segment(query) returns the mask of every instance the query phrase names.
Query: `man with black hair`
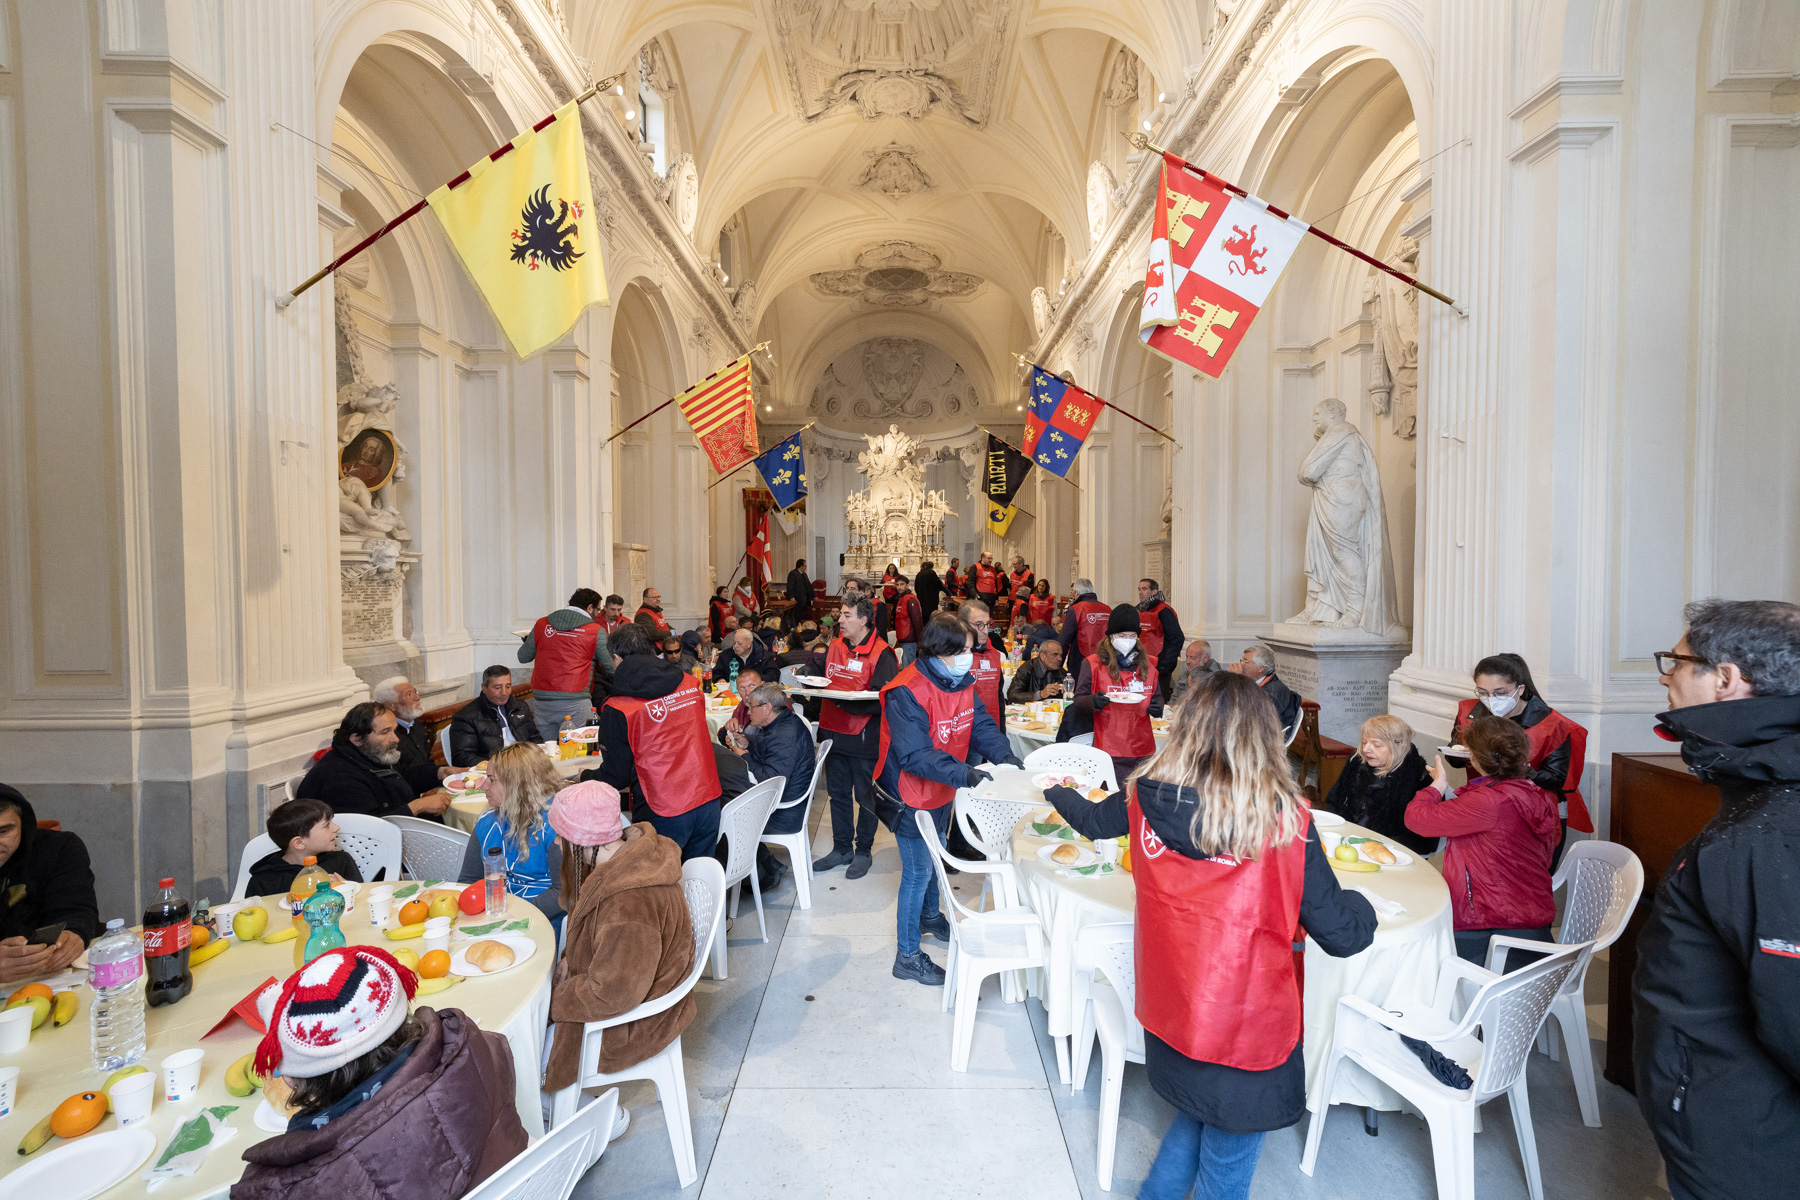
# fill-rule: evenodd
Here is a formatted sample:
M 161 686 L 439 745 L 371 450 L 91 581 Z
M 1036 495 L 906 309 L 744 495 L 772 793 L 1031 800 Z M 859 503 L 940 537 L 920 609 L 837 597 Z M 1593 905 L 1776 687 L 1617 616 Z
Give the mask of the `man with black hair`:
M 16 788 L 0 783 L 0 983 L 10 983 L 64 969 L 73 963 L 101 930 L 93 874 L 84 842 L 73 832 L 38 829 L 34 808 Z M 30 941 L 38 930 L 57 925 L 64 928 L 44 945 Z
M 878 820 L 873 789 L 873 773 L 879 750 L 882 721 L 880 700 L 823 700 L 818 735 L 833 744 L 825 769 L 830 803 L 833 849 L 813 863 L 815 873 L 847 865 L 847 879 L 858 879 L 867 874 L 872 863 L 872 845 Z M 886 607 L 859 593 L 846 601 L 839 615 L 839 636 L 832 641 L 826 656 L 825 673 L 830 691 L 878 692 L 900 672 L 894 651 L 873 626 Z
M 796 561 L 795 567 L 788 573 L 786 580 L 787 598 L 794 602 L 785 614 L 784 624 L 789 630 L 810 615 L 814 597 L 813 583 L 806 570 L 806 562 L 803 558 Z
M 409 815 L 427 818 L 438 817 L 450 802 L 450 795 L 437 786 L 440 779 L 454 771 L 454 767 L 421 766 L 401 768 L 396 718 L 384 705 L 366 701 L 349 709 L 333 736 L 331 747 L 309 770 L 297 789 L 298 797 L 323 800 L 337 813 L 358 813 L 372 816 Z
M 599 618 L 603 631 L 609 635 L 616 629 L 629 622 L 623 615 L 624 598 L 617 594 L 609 594 L 605 599 L 604 608 Z
M 590 726 L 594 718 L 591 693 L 594 672 L 612 672 L 613 658 L 599 616 L 604 606 L 600 594 L 584 586 L 571 595 L 567 605 L 539 619 L 525 636 L 516 656 L 521 663 L 535 663 L 532 678 L 533 706 L 539 740 L 555 740 L 565 718 L 573 717 L 576 727 Z
M 912 586 L 926 621 L 938 611 L 945 592 L 944 582 L 935 569 L 933 561 L 927 560 L 922 562 L 920 570 L 914 578 Z
M 505 746 L 518 742 L 542 741 L 532 707 L 527 701 L 513 696 L 513 683 L 509 667 L 496 664 L 484 669 L 480 694 L 461 708 L 452 718 L 450 725 L 450 762 L 457 767 L 472 767 L 489 758 Z
M 1685 607 L 1687 631 L 1672 650 L 1655 655 L 1671 709 L 1658 715 L 1658 734 L 1681 744 L 1681 757 L 1698 778 L 1719 788 L 1720 807 L 1692 841 L 1675 851 L 1658 884 L 1649 916 L 1637 940 L 1633 1046 L 1637 1099 L 1665 1160 L 1670 1191 L 1676 1200 L 1721 1200 L 1774 1195 L 1800 1178 L 1800 764 L 1800 606 L 1780 601 L 1706 600 Z
M 1143 654 L 1155 664 L 1159 677 L 1161 694 L 1166 701 L 1171 696 L 1175 670 L 1180 661 L 1185 637 L 1174 608 L 1168 605 L 1157 581 L 1149 578 L 1142 578 L 1137 583 L 1137 608 L 1141 617 L 1140 640 Z

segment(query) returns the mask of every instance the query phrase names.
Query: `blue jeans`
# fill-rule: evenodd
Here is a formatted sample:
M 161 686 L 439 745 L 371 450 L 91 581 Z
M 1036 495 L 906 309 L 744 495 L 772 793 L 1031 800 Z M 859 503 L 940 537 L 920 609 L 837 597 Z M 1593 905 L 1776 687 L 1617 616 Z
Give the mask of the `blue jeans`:
M 913 809 L 907 808 L 902 817 L 902 829 L 895 835 L 903 872 L 899 886 L 896 925 L 899 955 L 910 957 L 920 951 L 920 921 L 935 921 L 940 914 L 938 881 L 931 851 L 917 829 Z M 948 826 L 952 805 L 930 810 L 941 840 Z
M 719 836 L 719 824 L 723 803 L 716 799 L 678 816 L 664 817 L 656 814 L 641 800 L 634 804 L 632 818 L 634 822 L 645 822 L 679 847 L 681 862 L 713 856 Z
M 1181 1200 L 1191 1186 L 1195 1200 L 1243 1200 L 1247 1199 L 1265 1133 L 1233 1134 L 1205 1125 L 1179 1109 L 1138 1194 L 1139 1200 Z

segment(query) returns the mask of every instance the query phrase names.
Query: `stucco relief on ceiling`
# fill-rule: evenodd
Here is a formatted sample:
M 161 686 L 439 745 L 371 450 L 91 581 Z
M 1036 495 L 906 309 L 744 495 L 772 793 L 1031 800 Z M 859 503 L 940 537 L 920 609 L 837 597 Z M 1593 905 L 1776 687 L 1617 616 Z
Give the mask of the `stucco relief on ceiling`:
M 876 424 L 897 419 L 914 423 L 941 423 L 958 419 L 967 420 L 978 406 L 977 392 L 961 366 L 939 348 L 927 342 L 907 337 L 876 337 L 844 351 L 826 366 L 811 394 L 810 409 L 814 415 L 838 425 L 861 422 Z
M 968 273 L 942 269 L 941 258 L 915 243 L 900 240 L 884 242 L 858 255 L 854 268 L 814 273 L 810 277 L 815 288 L 824 296 L 857 300 L 874 308 L 923 307 L 940 298 L 958 298 L 972 295 L 982 284 L 982 278 Z
M 882 193 L 892 199 L 930 190 L 933 186 L 929 178 L 916 161 L 918 150 L 893 142 L 882 149 L 864 152 L 870 161 L 854 182 L 858 188 Z

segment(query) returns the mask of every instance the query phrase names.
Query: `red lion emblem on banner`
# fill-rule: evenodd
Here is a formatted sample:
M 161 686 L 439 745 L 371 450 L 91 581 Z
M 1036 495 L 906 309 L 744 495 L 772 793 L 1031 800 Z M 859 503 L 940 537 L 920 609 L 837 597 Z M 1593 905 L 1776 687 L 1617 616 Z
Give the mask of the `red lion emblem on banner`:
M 1257 226 L 1253 225 L 1247 234 L 1241 227 L 1233 225 L 1233 232 L 1239 236 L 1222 240 L 1220 248 L 1242 261 L 1228 263 L 1228 272 L 1236 274 L 1264 274 L 1267 269 L 1259 264 L 1259 260 L 1267 253 L 1267 247 L 1255 248 L 1255 237 Z

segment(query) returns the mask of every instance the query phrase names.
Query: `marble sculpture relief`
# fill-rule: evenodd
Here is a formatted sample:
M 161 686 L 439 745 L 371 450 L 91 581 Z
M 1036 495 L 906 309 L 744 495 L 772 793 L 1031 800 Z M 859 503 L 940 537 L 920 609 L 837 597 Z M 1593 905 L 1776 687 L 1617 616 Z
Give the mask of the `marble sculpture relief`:
M 1313 492 L 1306 537 L 1304 567 L 1307 584 L 1307 606 L 1289 622 L 1347 629 L 1358 628 L 1375 637 L 1390 637 L 1399 627 L 1382 495 L 1375 456 L 1355 426 L 1347 421 L 1345 405 L 1335 399 L 1324 399 L 1313 409 L 1314 445 L 1301 464 L 1297 479 Z

